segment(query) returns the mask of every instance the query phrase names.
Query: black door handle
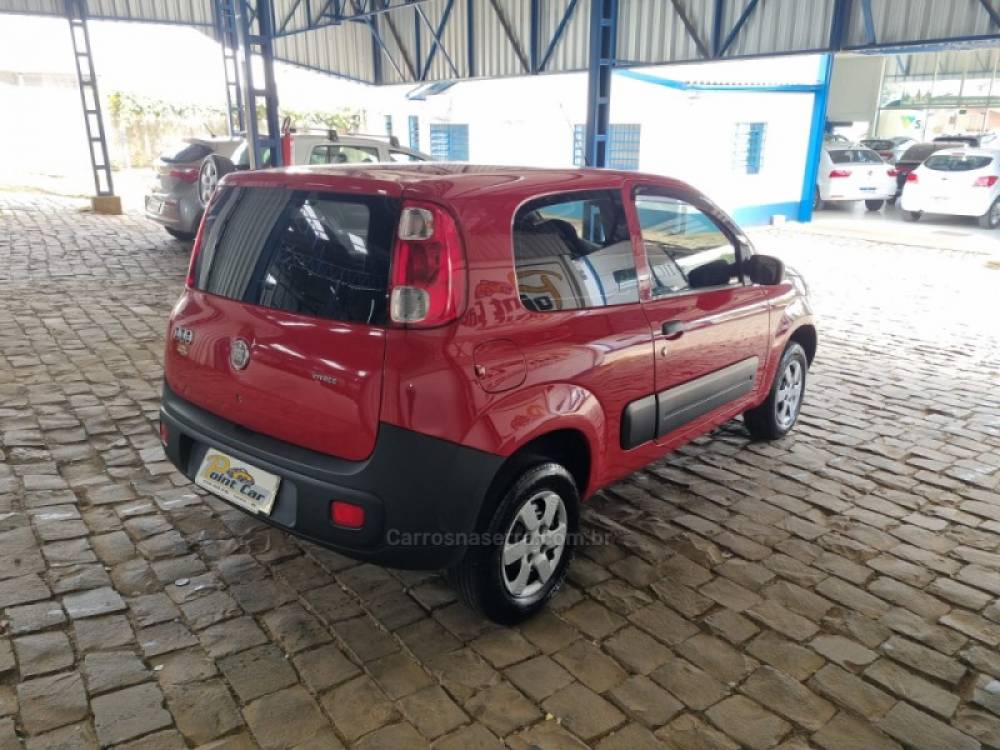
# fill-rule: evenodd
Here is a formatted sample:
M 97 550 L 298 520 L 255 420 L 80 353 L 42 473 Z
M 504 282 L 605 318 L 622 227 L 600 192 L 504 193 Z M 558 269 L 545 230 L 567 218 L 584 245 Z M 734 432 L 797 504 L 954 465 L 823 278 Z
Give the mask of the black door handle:
M 673 320 L 671 321 L 667 321 L 662 324 L 661 331 L 662 335 L 666 338 L 672 340 L 680 338 L 683 334 L 685 330 L 685 322 L 677 320 Z

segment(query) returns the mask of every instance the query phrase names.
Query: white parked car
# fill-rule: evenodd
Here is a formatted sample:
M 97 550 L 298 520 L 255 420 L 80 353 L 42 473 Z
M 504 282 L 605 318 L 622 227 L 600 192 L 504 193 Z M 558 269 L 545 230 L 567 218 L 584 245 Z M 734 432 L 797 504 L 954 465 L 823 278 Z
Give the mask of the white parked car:
M 929 213 L 976 217 L 981 227 L 993 229 L 1000 226 L 1000 149 L 944 149 L 932 155 L 907 176 L 900 203 L 905 220 L 917 221 L 925 212 Z
M 814 200 L 814 209 L 820 209 L 828 202 L 864 201 L 868 211 L 879 211 L 887 200 L 894 198 L 896 191 L 895 171 L 874 151 L 859 145 L 827 143 L 822 152 Z

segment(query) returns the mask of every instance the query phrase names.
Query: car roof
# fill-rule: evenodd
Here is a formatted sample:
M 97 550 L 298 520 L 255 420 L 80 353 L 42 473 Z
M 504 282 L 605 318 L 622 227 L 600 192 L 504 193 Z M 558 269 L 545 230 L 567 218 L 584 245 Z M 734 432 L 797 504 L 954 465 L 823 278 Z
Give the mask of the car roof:
M 950 155 L 973 156 L 983 156 L 993 158 L 997 158 L 1000 153 L 1000 146 L 995 148 L 983 147 L 962 147 L 956 143 L 956 147 L 947 147 L 936 152 L 930 156 L 946 156 Z
M 621 188 L 627 180 L 650 181 L 691 193 L 693 188 L 681 181 L 661 176 L 622 170 L 587 168 L 543 168 L 485 165 L 451 162 L 301 166 L 230 174 L 224 179 L 231 185 L 283 186 L 304 189 L 320 189 L 336 185 L 341 180 L 374 183 L 373 187 L 398 195 L 405 190 L 449 200 L 456 198 L 466 199 L 500 193 L 526 195 L 583 190 Z

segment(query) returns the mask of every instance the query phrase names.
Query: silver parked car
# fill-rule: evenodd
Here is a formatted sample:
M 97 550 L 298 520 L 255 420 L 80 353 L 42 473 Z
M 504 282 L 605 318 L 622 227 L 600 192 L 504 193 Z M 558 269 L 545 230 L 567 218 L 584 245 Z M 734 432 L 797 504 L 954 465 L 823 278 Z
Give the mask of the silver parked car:
M 188 138 L 163 152 L 154 164 L 156 179 L 145 199 L 145 212 L 147 217 L 161 224 L 169 234 L 180 239 L 193 239 L 198 226 L 203 209 L 198 193 L 200 171 L 205 158 L 214 155 L 226 158 L 231 157 L 244 140 L 240 138 Z
M 146 215 L 164 226 L 168 233 L 180 239 L 194 239 L 203 212 L 220 179 L 229 172 L 249 169 L 249 148 L 245 139 L 193 138 L 161 156 L 156 165 L 158 181 L 146 198 Z M 318 164 L 344 164 L 429 161 L 431 157 L 418 151 L 401 146 L 395 137 L 342 136 L 334 130 L 300 132 L 286 125 L 282 137 L 282 149 L 285 162 L 289 165 Z M 263 168 L 271 165 L 269 150 L 265 148 Z

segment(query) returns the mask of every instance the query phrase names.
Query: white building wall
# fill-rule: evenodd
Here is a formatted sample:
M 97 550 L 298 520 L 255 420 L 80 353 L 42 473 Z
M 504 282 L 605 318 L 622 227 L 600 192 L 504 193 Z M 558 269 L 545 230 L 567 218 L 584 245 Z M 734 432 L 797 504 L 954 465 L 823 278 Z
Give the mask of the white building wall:
M 696 186 L 739 219 L 748 223 L 768 220 L 770 211 L 794 218 L 801 196 L 814 97 L 812 93 L 749 91 L 683 91 L 617 74 L 612 83 L 612 123 L 640 123 L 640 171 L 680 178 Z M 469 124 L 470 162 L 509 165 L 561 167 L 572 165 L 574 124 L 586 122 L 586 76 L 580 73 L 517 79 L 487 80 L 457 84 L 443 93 L 415 102 L 404 97 L 411 87 L 382 90 L 379 102 L 369 107 L 369 128 L 377 131 L 386 114 L 392 114 L 394 135 L 408 145 L 408 115 L 419 116 L 421 151 L 430 152 L 430 123 L 443 122 Z M 818 57 L 754 61 L 731 64 L 696 65 L 643 70 L 661 78 L 743 84 L 815 83 Z M 766 122 L 765 142 L 760 174 L 741 174 L 732 164 L 738 123 Z

